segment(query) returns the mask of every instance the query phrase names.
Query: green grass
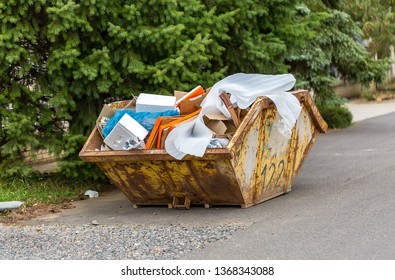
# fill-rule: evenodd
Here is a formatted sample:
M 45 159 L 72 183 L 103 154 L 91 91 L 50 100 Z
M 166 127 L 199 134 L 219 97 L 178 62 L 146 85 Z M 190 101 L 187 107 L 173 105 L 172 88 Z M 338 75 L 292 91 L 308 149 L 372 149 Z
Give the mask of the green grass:
M 53 175 L 49 176 L 38 176 L 26 178 L 12 178 L 0 181 L 0 202 L 9 201 L 23 201 L 27 207 L 36 203 L 53 204 L 58 204 L 67 201 L 78 199 L 86 190 L 90 189 L 99 191 L 102 187 L 100 184 L 88 183 L 76 180 L 67 180 L 57 175 Z

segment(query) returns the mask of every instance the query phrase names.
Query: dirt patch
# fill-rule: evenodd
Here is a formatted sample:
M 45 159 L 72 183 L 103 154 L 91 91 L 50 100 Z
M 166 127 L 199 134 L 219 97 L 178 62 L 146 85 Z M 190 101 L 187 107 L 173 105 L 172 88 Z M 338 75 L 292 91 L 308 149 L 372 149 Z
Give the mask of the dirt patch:
M 60 212 L 65 209 L 75 208 L 71 202 L 66 202 L 59 204 L 49 204 L 37 203 L 31 206 L 27 206 L 23 205 L 18 209 L 5 212 L 0 216 L 0 223 L 8 224 L 12 224 L 16 223 L 20 221 L 25 221 L 44 215 L 48 213 L 56 213 Z

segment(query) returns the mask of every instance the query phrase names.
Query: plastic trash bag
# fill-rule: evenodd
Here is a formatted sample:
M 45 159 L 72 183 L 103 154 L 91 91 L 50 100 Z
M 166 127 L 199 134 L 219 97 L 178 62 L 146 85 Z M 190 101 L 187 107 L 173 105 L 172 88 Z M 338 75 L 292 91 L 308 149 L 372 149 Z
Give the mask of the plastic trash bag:
M 158 117 L 163 116 L 178 116 L 179 112 L 176 110 L 170 110 L 162 112 L 135 112 L 130 109 L 123 109 L 115 112 L 114 116 L 109 120 L 103 128 L 102 133 L 105 139 L 108 135 L 123 116 L 124 114 L 128 114 L 147 130 L 150 132 L 152 130 L 155 123 Z

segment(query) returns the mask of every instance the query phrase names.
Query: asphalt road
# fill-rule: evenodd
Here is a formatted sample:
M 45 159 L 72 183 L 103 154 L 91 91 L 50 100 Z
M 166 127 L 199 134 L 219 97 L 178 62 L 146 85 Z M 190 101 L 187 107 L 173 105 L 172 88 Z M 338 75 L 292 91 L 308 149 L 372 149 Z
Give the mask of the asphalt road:
M 395 259 L 395 112 L 387 115 L 371 119 L 355 124 L 348 129 L 331 131 L 326 135 L 320 135 L 296 180 L 290 193 L 253 208 L 246 214 L 254 221 L 252 225 L 234 235 L 233 239 L 217 243 L 188 255 L 188 259 Z
M 76 208 L 45 216 L 26 223 L 31 225 L 38 224 L 86 224 L 94 220 L 106 225 L 117 224 L 128 225 L 159 225 L 163 226 L 182 225 L 210 225 L 241 224 L 245 227 L 239 230 L 230 238 L 208 244 L 204 248 L 195 250 L 183 258 L 188 259 L 371 259 L 395 259 L 395 112 L 360 122 L 345 130 L 332 130 L 325 135 L 320 135 L 297 177 L 290 193 L 247 209 L 236 207 L 215 207 L 208 209 L 197 207 L 186 210 L 176 210 L 163 207 L 145 207 L 133 210 L 130 203 L 119 191 L 99 198 L 75 203 Z

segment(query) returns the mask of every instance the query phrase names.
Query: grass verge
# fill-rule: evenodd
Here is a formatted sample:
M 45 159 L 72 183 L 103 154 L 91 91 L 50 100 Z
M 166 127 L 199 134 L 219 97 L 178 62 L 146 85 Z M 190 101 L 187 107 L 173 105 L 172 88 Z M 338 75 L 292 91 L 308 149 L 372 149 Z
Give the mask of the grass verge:
M 36 203 L 49 203 L 56 204 L 61 203 L 67 200 L 77 199 L 80 196 L 88 189 L 98 189 L 98 185 L 79 181 L 73 181 L 67 180 L 57 175 L 51 175 L 49 176 L 37 176 L 26 178 L 12 178 L 0 181 L 0 201 L 12 201 L 14 200 L 23 201 L 25 205 L 30 206 Z
M 56 174 L 49 175 L 38 175 L 26 178 L 19 178 L 15 177 L 0 181 L 0 202 L 9 201 L 20 201 L 24 202 L 23 206 L 16 210 L 0 212 L 0 222 L 6 223 L 10 223 L 22 220 L 27 220 L 49 212 L 58 212 L 62 209 L 72 208 L 70 201 L 84 199 L 84 192 L 89 189 L 99 191 L 99 193 L 107 191 L 113 187 L 104 184 L 96 183 L 89 183 L 78 180 L 68 180 Z

